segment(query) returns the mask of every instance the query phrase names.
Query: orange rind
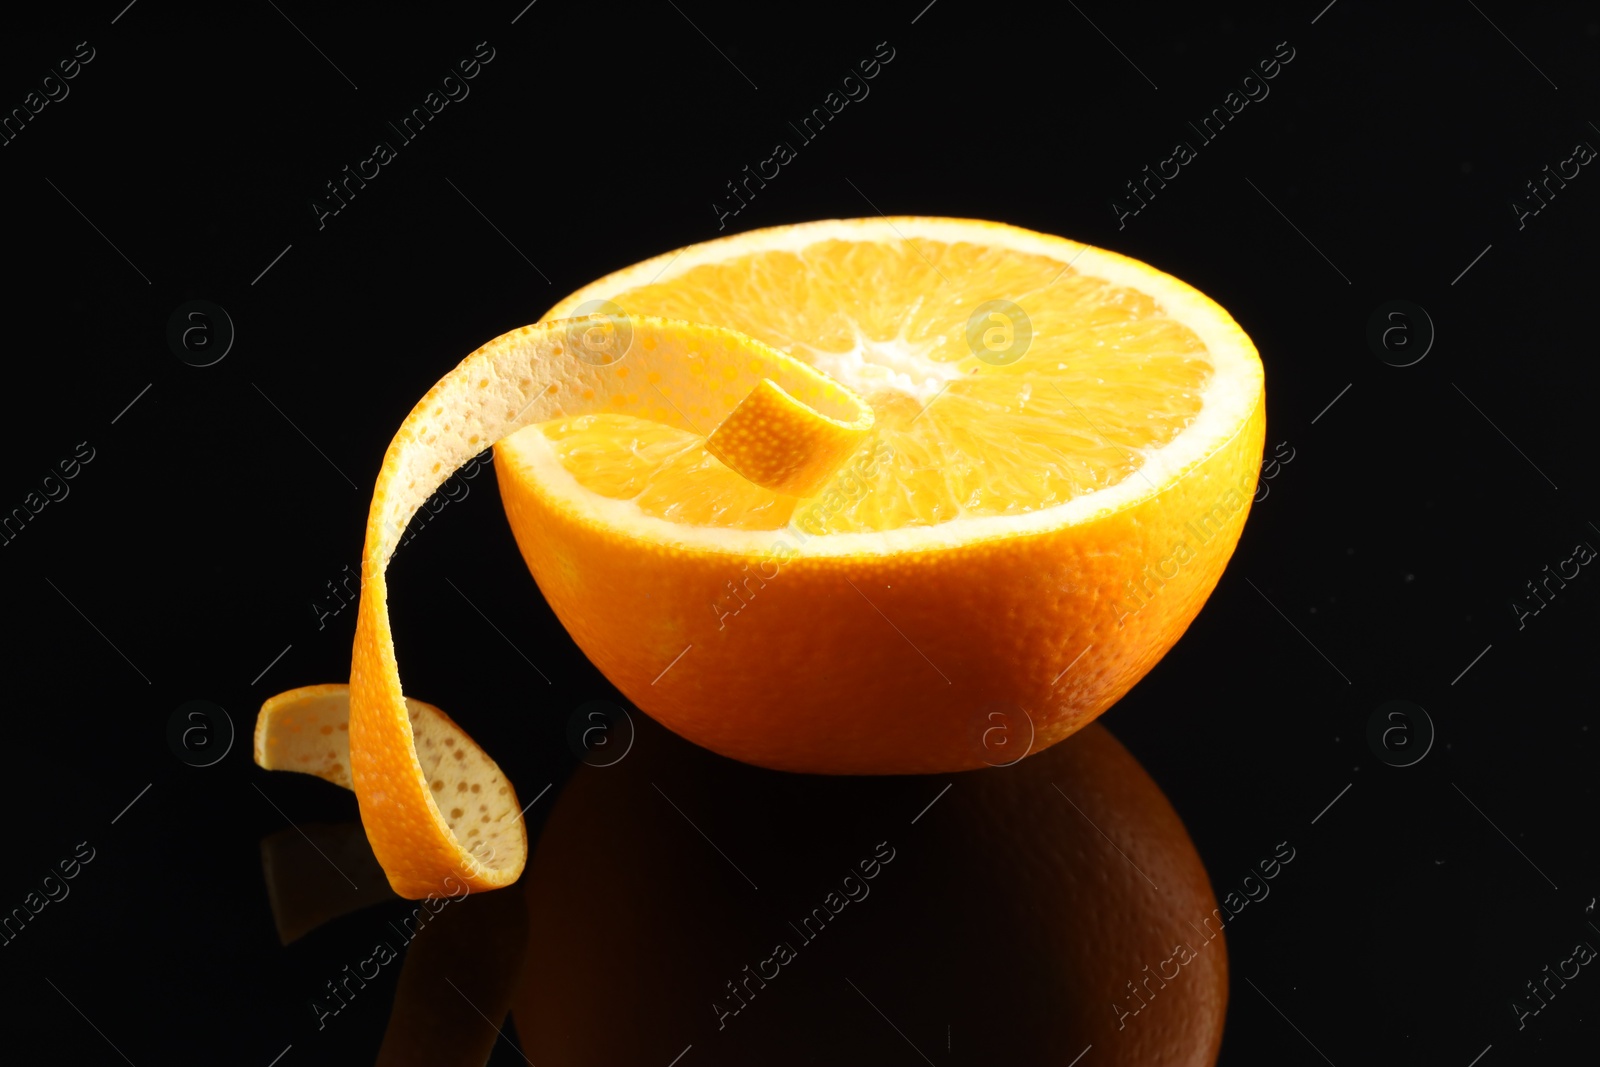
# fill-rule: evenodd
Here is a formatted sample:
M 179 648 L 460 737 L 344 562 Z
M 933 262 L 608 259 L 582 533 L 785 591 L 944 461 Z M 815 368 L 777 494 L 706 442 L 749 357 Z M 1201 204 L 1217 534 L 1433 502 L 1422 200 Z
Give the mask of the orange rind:
M 560 322 L 524 327 L 495 339 L 467 357 L 413 408 L 390 443 L 374 488 L 362 560 L 362 578 L 350 683 L 299 688 L 268 699 L 257 718 L 255 753 L 261 767 L 306 772 L 355 791 L 370 844 L 395 892 L 409 898 L 446 894 L 457 883 L 473 891 L 501 888 L 519 877 L 527 858 L 526 830 L 515 792 L 497 765 L 442 710 L 403 694 L 387 607 L 386 567 L 411 517 L 446 479 L 485 447 L 530 424 L 587 412 L 614 411 L 691 426 L 687 411 L 715 427 L 740 410 L 744 412 L 725 436 L 731 462 L 761 478 L 795 488 L 829 476 L 872 422 L 864 402 L 797 360 L 728 330 L 642 317 L 630 323 L 632 344 L 626 359 L 599 364 L 571 338 L 584 335 L 583 323 Z M 751 415 L 765 410 L 801 443 L 778 455 Z M 752 407 L 740 399 L 781 386 L 782 403 Z M 610 317 L 594 316 L 597 324 L 614 325 Z

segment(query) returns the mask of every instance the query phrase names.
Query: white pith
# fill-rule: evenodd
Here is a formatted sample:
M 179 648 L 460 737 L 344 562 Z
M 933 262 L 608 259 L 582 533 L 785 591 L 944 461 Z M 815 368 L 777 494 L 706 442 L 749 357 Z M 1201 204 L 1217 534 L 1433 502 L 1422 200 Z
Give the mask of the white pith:
M 820 371 L 864 397 L 885 390 L 897 392 L 914 400 L 920 407 L 931 403 L 948 383 L 963 376 L 956 363 L 935 361 L 925 354 L 936 346 L 936 339 L 931 339 L 919 345 L 902 336 L 889 341 L 876 341 L 858 334 L 854 347 L 847 352 L 834 352 L 807 345 L 795 345 L 805 351 L 789 353 L 804 359 Z
M 623 290 L 672 279 L 697 266 L 768 249 L 795 251 L 820 240 L 873 241 L 927 240 L 1001 246 L 1056 259 L 1075 272 L 1149 294 L 1166 314 L 1190 328 L 1205 346 L 1214 370 L 1201 394 L 1202 407 L 1189 426 L 1162 448 L 1143 451 L 1141 470 L 1114 485 L 1055 506 L 1017 514 L 964 516 L 933 526 L 910 526 L 892 530 L 807 536 L 790 530 L 748 530 L 679 524 L 646 514 L 632 501 L 604 497 L 583 487 L 559 462 L 553 447 L 537 426 L 528 426 L 499 443 L 508 458 L 522 465 L 559 504 L 581 519 L 649 541 L 695 551 L 749 555 L 786 543 L 804 557 L 866 556 L 931 550 L 1043 532 L 1085 522 L 1141 502 L 1203 461 L 1242 428 L 1260 397 L 1262 369 L 1253 344 L 1225 310 L 1187 284 L 1127 257 L 1072 241 L 1004 225 L 952 219 L 902 217 L 891 219 L 831 220 L 737 235 L 654 258 L 590 284 L 553 308 L 544 319 L 559 318 L 587 300 L 613 297 Z M 846 354 L 794 353 L 861 394 L 888 387 L 926 400 L 943 388 L 947 367 L 895 343 L 857 347 Z

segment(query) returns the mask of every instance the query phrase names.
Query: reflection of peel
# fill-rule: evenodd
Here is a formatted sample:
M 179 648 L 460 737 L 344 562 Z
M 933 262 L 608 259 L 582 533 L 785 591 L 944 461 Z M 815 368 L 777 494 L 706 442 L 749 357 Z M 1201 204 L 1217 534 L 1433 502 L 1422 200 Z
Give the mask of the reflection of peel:
M 379 1067 L 480 1067 L 487 1062 L 504 1023 L 522 965 L 526 942 L 526 908 L 514 894 L 480 894 L 459 900 L 446 899 L 421 922 L 402 920 L 391 943 L 405 951 L 393 1007 L 376 1062 Z M 396 900 L 358 822 L 332 825 L 309 825 L 276 833 L 262 840 L 263 873 L 277 928 L 284 945 L 333 920 L 371 905 Z
M 515 894 L 476 894 L 443 910 L 416 938 L 407 952 L 386 1032 L 376 1062 L 378 1067 L 478 1067 L 487 1063 L 508 1012 L 526 948 L 526 909 Z
M 261 841 L 261 859 L 270 907 L 281 944 L 288 945 L 326 922 L 395 897 L 367 843 L 359 822 L 330 825 L 306 824 L 271 834 Z

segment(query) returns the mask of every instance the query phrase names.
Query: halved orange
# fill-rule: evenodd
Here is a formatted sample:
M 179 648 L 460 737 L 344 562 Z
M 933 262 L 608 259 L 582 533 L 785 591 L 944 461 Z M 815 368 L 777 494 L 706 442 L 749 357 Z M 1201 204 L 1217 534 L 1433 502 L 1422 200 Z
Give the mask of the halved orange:
M 492 340 L 442 379 L 406 418 L 385 456 L 369 515 L 349 698 L 351 775 L 375 853 L 402 895 L 430 893 L 452 874 L 476 890 L 504 885 L 522 870 L 522 852 L 485 860 L 433 801 L 402 693 L 386 609 L 384 569 L 409 518 L 451 473 L 491 442 L 506 510 L 523 555 L 546 598 L 584 652 L 628 698 L 678 733 L 726 756 L 777 769 L 826 773 L 924 773 L 1001 763 L 1070 735 L 1125 693 L 1183 633 L 1216 583 L 1241 531 L 1259 468 L 1265 424 L 1262 369 L 1253 345 L 1223 309 L 1186 284 L 1128 257 L 1013 227 L 948 218 L 827 221 L 752 232 L 684 249 L 609 276 L 562 301 L 542 321 Z
M 560 301 L 543 321 L 604 308 L 619 322 L 651 315 L 727 326 L 800 359 L 867 399 L 875 425 L 835 474 L 806 499 L 754 485 L 716 458 L 707 414 L 679 401 L 660 419 L 595 404 L 518 432 L 495 445 L 497 475 L 514 533 L 542 592 L 578 644 L 632 702 L 684 736 L 727 756 L 778 769 L 826 773 L 935 773 L 1012 760 L 1029 731 L 1036 750 L 1072 733 L 1124 694 L 1182 634 L 1216 583 L 1240 533 L 1254 490 L 1264 435 L 1263 373 L 1253 345 L 1226 312 L 1191 287 L 1142 263 L 1086 245 L 993 223 L 924 217 L 819 222 L 744 233 L 664 255 L 604 278 Z M 1008 751 L 996 747 L 995 714 L 1014 724 Z M 626 357 L 607 369 L 628 374 Z

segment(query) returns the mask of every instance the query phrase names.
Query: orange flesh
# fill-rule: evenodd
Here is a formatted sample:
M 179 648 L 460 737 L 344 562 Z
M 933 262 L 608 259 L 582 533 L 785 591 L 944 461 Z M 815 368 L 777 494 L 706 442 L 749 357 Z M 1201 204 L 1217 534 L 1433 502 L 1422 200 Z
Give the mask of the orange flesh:
M 860 532 L 933 525 L 955 518 L 1041 510 L 1118 483 L 1143 465 L 1143 450 L 1163 447 L 1193 422 L 1213 366 L 1194 332 L 1160 310 L 1149 295 L 1077 273 L 1057 259 L 961 242 L 859 242 L 828 239 L 799 251 L 764 251 L 693 268 L 673 279 L 620 292 L 614 299 L 630 313 L 713 323 L 748 334 L 817 367 L 859 392 L 874 409 L 877 422 L 860 451 L 816 495 L 843 489 L 844 505 L 793 516 L 807 533 Z M 540 425 L 561 463 L 583 486 L 604 497 L 631 500 L 646 514 L 687 525 L 772 530 L 790 522 L 796 499 L 753 484 L 719 462 L 700 433 L 629 415 L 603 413 L 551 420 Z M 979 359 L 967 336 L 973 311 L 995 293 L 1011 294 L 1032 325 L 1026 357 L 1004 364 Z M 936 289 L 941 299 L 924 301 L 917 295 Z M 861 463 L 876 452 L 882 462 Z

